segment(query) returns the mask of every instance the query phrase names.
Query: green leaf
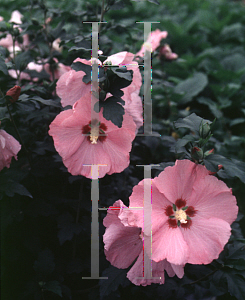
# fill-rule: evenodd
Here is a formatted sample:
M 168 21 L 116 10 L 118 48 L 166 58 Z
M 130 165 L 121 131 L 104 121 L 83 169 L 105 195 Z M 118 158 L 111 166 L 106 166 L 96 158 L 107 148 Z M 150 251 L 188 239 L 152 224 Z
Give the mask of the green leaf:
M 5 117 L 7 112 L 7 108 L 5 107 L 0 107 L 0 120 L 4 118 Z
M 131 82 L 132 81 L 133 71 L 131 70 L 127 70 L 127 68 L 125 67 L 120 67 L 122 68 L 112 69 L 112 72 L 116 74 L 118 77 L 123 78 Z
M 8 75 L 8 70 L 4 60 L 0 55 L 0 71 L 1 71 L 6 75 Z
M 123 106 L 117 102 L 121 99 L 119 99 L 113 96 L 111 96 L 104 101 L 100 101 L 96 103 L 94 108 L 97 113 L 103 106 L 103 116 L 106 120 L 110 120 L 112 122 L 117 126 L 120 128 L 121 128 L 123 120 L 123 116 L 125 112 Z
M 238 299 L 244 299 L 245 291 L 245 289 L 244 278 L 239 275 L 243 273 L 241 271 L 239 272 L 235 270 L 229 270 L 225 271 L 221 270 L 218 270 L 218 271 L 214 273 L 213 278 L 217 286 L 223 287 L 226 286 L 230 294 Z
M 47 249 L 44 250 L 40 252 L 39 251 L 38 258 L 34 263 L 34 265 L 33 267 L 36 272 L 39 273 L 47 275 L 52 273 L 54 271 L 55 265 L 54 260 L 54 256 L 51 250 L 47 248 Z
M 5 182 L 1 182 L 0 190 L 4 191 L 5 192 L 7 196 L 12 197 L 16 194 L 22 195 L 23 196 L 27 196 L 31 198 L 33 198 L 29 191 L 21 184 L 20 183 L 10 179 L 6 179 L 6 181 Z
M 192 135 L 186 135 L 182 138 L 177 140 L 179 141 L 176 142 L 176 149 L 178 149 L 185 146 L 190 142 L 192 142 L 196 141 L 196 138 Z
M 45 105 L 57 107 L 61 107 L 60 103 L 57 102 L 53 99 L 44 99 L 38 96 L 29 96 L 29 100 L 33 101 L 34 100 L 41 103 Z
M 148 2 L 153 3 L 157 5 L 161 5 L 160 4 L 157 0 L 148 0 Z
M 245 118 L 237 118 L 235 119 L 230 122 L 230 126 L 232 126 L 243 123 L 245 122 Z
M 244 29 L 242 24 L 240 23 L 234 23 L 230 25 L 224 27 L 220 35 L 220 37 L 224 40 L 232 39 L 236 39 L 241 42 L 245 41 L 244 40 Z
M 198 97 L 197 100 L 200 104 L 203 104 L 208 106 L 213 115 L 217 118 L 221 118 L 223 116 L 222 112 L 218 109 L 218 107 L 217 103 L 216 103 L 210 99 L 205 97 Z
M 108 277 L 108 279 L 107 280 L 103 279 L 101 279 L 99 283 L 100 287 L 100 292 L 102 300 L 105 296 L 106 296 L 110 294 L 112 292 L 117 290 L 119 286 L 120 285 L 124 286 L 124 287 L 130 284 L 130 283 L 126 276 L 127 272 L 127 270 L 123 269 L 119 269 L 113 266 L 108 267 L 110 268 L 105 269 L 102 273 L 102 277 Z
M 83 82 L 87 84 L 88 83 L 91 81 L 91 73 L 92 67 L 89 65 L 84 64 L 80 62 L 76 62 L 72 64 L 71 67 L 73 69 L 76 71 L 83 71 L 87 74 L 83 76 Z
M 176 86 L 174 90 L 176 94 L 181 94 L 183 93 L 184 95 L 180 102 L 182 103 L 186 103 L 192 100 L 194 96 L 198 95 L 207 85 L 208 83 L 208 79 L 206 75 L 206 74 L 200 72 L 194 73 L 193 78 L 189 78 L 183 81 Z
M 224 156 L 217 154 L 212 154 L 207 156 L 204 160 L 204 165 L 205 163 L 206 168 L 212 172 L 217 172 L 218 170 L 218 165 L 222 165 L 224 169 L 223 172 L 225 172 L 227 178 L 238 177 L 244 184 L 245 182 L 245 163 L 234 159 L 229 159 L 224 157 Z M 220 170 L 218 175 L 222 176 L 222 170 Z
M 33 61 L 33 59 L 31 55 L 31 52 L 28 50 L 24 52 L 18 54 L 15 59 L 15 63 L 17 70 L 23 71 L 24 70 L 25 70 L 29 62 Z
M 192 131 L 199 135 L 199 130 L 201 122 L 211 124 L 212 122 L 208 120 L 202 118 L 198 116 L 194 113 L 192 113 L 192 114 L 184 118 L 181 118 L 174 122 L 174 126 L 177 128 L 188 128 Z
M 58 235 L 59 241 L 61 245 L 63 245 L 65 241 L 71 240 L 73 238 L 74 234 L 78 235 L 82 230 L 83 229 L 81 224 L 76 224 L 73 217 L 70 213 L 66 212 L 58 217 L 57 221 L 59 230 Z
M 59 282 L 57 281 L 50 281 L 46 283 L 45 283 L 43 287 L 44 290 L 52 292 L 55 294 L 56 294 L 61 297 L 62 297 L 62 290 Z
M 66 31 L 63 28 L 65 21 L 63 20 L 60 22 L 59 23 L 56 28 L 50 30 L 50 33 L 53 38 L 53 40 L 54 40 L 60 37 L 60 35 L 64 32 Z
M 235 72 L 239 71 L 245 68 L 245 57 L 239 53 L 236 53 L 229 56 L 228 56 L 221 61 L 221 65 L 226 69 Z

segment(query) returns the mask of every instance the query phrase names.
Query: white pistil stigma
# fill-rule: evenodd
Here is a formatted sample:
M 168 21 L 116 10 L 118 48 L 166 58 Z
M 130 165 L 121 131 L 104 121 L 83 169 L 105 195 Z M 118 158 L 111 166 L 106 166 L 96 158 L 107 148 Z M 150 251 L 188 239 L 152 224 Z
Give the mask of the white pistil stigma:
M 97 144 L 97 142 L 99 135 L 99 128 L 98 124 L 93 125 L 91 124 L 92 125 L 91 128 L 90 138 L 91 144 Z
M 176 211 L 175 211 L 174 215 L 175 215 L 176 220 L 180 221 L 180 223 L 187 223 L 187 214 L 181 209 Z

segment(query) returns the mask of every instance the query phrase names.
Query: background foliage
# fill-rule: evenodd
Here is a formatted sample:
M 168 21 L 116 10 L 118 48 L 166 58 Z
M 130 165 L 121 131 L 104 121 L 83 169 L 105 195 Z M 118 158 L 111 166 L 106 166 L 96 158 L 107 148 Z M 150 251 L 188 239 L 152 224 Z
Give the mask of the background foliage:
M 100 210 L 100 276 L 109 276 L 108 280 L 83 280 L 82 277 L 90 276 L 91 201 L 90 196 L 91 181 L 81 176 L 73 176 L 68 173 L 54 147 L 52 138 L 48 134 L 49 125 L 61 110 L 60 99 L 55 93 L 56 80 L 50 80 L 46 73 L 29 72 L 30 77 L 39 77 L 33 84 L 25 80 L 20 82 L 22 93 L 18 101 L 10 106 L 10 111 L 24 144 L 18 155 L 18 161 L 13 160 L 9 169 L 5 168 L 0 172 L 2 251 L 2 299 L 73 299 L 128 299 L 132 297 L 144 299 L 201 299 L 214 296 L 218 299 L 244 299 L 245 291 L 245 222 L 243 216 L 245 209 L 245 42 L 245 5 L 240 1 L 216 0 L 184 0 L 158 1 L 107 0 L 104 7 L 109 9 L 104 15 L 105 24 L 101 27 L 99 45 L 105 56 L 126 50 L 136 54 L 143 42 L 143 26 L 134 21 L 159 21 L 159 24 L 152 24 L 152 31 L 157 28 L 168 31 L 166 42 L 179 57 L 176 61 L 168 61 L 155 52 L 152 59 L 153 81 L 152 97 L 153 103 L 153 129 L 160 133 L 161 137 L 137 137 L 133 143 L 130 166 L 123 172 L 100 179 L 100 207 L 108 207 L 120 198 L 127 205 L 132 189 L 143 177 L 143 171 L 135 165 L 161 163 L 161 167 L 152 171 L 153 176 L 180 157 L 190 156 L 193 146 L 203 147 L 207 150 L 214 148 L 214 153 L 203 160 L 208 169 L 217 170 L 217 164 L 225 166 L 217 175 L 231 187 L 241 209 L 237 221 L 232 224 L 232 237 L 219 258 L 208 265 L 186 265 L 183 279 L 166 277 L 166 284 L 136 287 L 126 279 L 127 270 L 120 270 L 110 265 L 104 255 L 102 238 L 104 231 L 102 222 L 106 212 Z M 101 17 L 101 2 L 94 1 L 42 0 L 1 0 L 1 15 L 8 21 L 12 11 L 18 9 L 24 16 L 22 28 L 30 37 L 30 47 L 5 64 L 9 54 L 5 48 L 0 47 L 0 87 L 3 93 L 16 84 L 16 80 L 8 75 L 8 68 L 24 71 L 28 62 L 44 59 L 49 61 L 54 71 L 56 67 L 54 58 L 66 65 L 71 65 L 75 57 L 90 58 L 91 38 L 91 26 L 82 21 L 99 21 Z M 2 128 L 19 140 L 3 98 L 0 104 L 0 116 Z M 210 138 L 206 144 L 202 144 L 199 128 L 200 121 L 196 116 L 212 121 L 216 119 Z M 58 36 L 61 40 L 62 52 L 53 51 L 50 45 Z M 0 31 L 6 34 L 10 29 L 3 21 Z M 49 16 L 52 20 L 43 31 L 44 22 Z

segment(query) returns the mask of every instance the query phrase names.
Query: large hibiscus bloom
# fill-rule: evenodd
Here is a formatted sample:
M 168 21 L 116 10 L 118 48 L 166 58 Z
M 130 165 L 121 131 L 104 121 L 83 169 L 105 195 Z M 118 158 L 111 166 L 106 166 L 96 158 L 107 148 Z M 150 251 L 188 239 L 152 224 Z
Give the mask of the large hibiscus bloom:
M 98 119 L 91 119 L 91 93 L 89 92 L 80 99 L 74 104 L 73 109 L 69 109 L 62 112 L 57 116 L 50 126 L 49 134 L 53 137 L 55 148 L 62 157 L 64 164 L 72 175 L 82 175 L 91 179 L 91 166 L 85 165 L 99 165 L 103 164 L 104 166 L 99 167 L 99 174 L 98 178 L 104 177 L 105 174 L 120 173 L 129 165 L 129 153 L 131 149 L 133 139 L 135 138 L 135 131 L 136 127 L 131 116 L 126 113 L 123 117 L 122 127 L 120 129 L 110 121 L 107 121 L 103 116 L 101 111 L 98 115 Z
M 231 232 L 230 224 L 236 219 L 238 211 L 236 200 L 231 191 L 224 182 L 209 174 L 209 172 L 204 166 L 196 164 L 188 160 L 177 160 L 174 167 L 168 167 L 155 178 L 152 181 L 152 259 L 156 261 L 167 259 L 170 263 L 181 264 L 189 263 L 194 264 L 207 264 L 218 257 L 224 246 L 228 242 Z M 151 179 L 145 179 L 133 188 L 133 192 L 130 198 L 130 207 L 143 207 L 144 187 L 144 180 L 148 180 L 150 185 Z M 135 209 L 132 216 L 128 220 L 129 224 L 143 228 L 143 212 Z
M 133 118 L 134 122 L 136 123 L 137 129 L 143 125 L 143 118 L 142 114 L 143 110 L 141 98 L 140 98 L 139 94 L 142 83 L 142 79 L 137 62 L 133 61 L 134 54 L 125 51 L 109 56 L 104 63 L 108 62 L 110 61 L 113 65 L 126 66 L 128 70 L 133 70 L 133 78 L 131 84 L 127 87 L 126 87 L 121 90 L 125 93 L 122 98 L 125 102 L 124 108 L 126 112 L 130 114 Z M 57 83 L 57 95 L 61 98 L 61 102 L 62 106 L 73 105 L 77 101 L 85 94 L 91 91 L 91 83 L 86 84 L 82 80 L 85 75 L 85 72 L 72 70 L 67 72 L 61 76 Z M 91 60 L 78 58 L 73 62 L 80 62 L 87 65 L 91 65 L 92 64 Z M 103 64 L 98 60 L 98 66 Z M 108 93 L 107 97 L 111 96 Z
M 103 238 L 105 246 L 104 249 L 107 260 L 109 260 L 112 265 L 118 268 L 128 268 L 135 260 L 135 262 L 127 274 L 128 279 L 136 285 L 141 285 L 145 286 L 154 283 L 158 283 L 163 284 L 165 280 L 164 275 L 164 269 L 171 278 L 176 274 L 180 278 L 182 278 L 184 274 L 183 266 L 171 264 L 165 259 L 162 261 L 156 262 L 152 261 L 152 279 L 143 278 L 143 266 L 144 262 L 143 257 L 143 250 L 142 233 L 141 229 L 137 227 L 125 226 L 120 219 L 120 214 L 123 212 L 127 214 L 130 212 L 120 199 L 114 203 L 114 205 L 108 209 L 107 214 L 103 221 L 103 223 L 106 228 Z
M 17 158 L 17 153 L 20 151 L 21 147 L 20 143 L 12 136 L 8 134 L 5 130 L 0 129 L 0 171 L 5 167 L 9 168 L 13 156 L 16 160 Z

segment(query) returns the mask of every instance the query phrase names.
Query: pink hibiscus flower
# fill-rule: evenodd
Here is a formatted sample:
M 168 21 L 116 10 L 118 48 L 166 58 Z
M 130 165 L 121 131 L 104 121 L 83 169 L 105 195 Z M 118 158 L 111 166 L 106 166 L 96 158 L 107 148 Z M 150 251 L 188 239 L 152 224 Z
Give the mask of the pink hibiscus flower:
M 143 111 L 142 102 L 139 94 L 142 83 L 142 79 L 137 62 L 133 61 L 134 54 L 125 51 L 109 56 L 104 63 L 110 61 L 114 65 L 125 66 L 126 64 L 128 70 L 133 70 L 133 78 L 131 83 L 128 87 L 121 89 L 124 93 L 122 98 L 125 102 L 124 108 L 127 113 L 132 116 L 135 123 L 136 123 L 137 129 L 143 125 L 143 117 L 142 115 Z M 82 80 L 86 72 L 80 71 L 71 70 L 60 77 L 57 83 L 57 95 L 61 98 L 61 102 L 62 106 L 72 105 L 78 100 L 85 94 L 91 90 L 91 83 L 86 84 Z M 77 58 L 74 62 L 81 62 L 87 65 L 91 65 L 91 60 Z M 97 64 L 102 65 L 99 59 Z M 108 93 L 107 97 L 111 96 Z
M 165 280 L 164 275 L 164 269 L 171 278 L 176 274 L 180 278 L 182 278 L 184 274 L 183 266 L 171 264 L 165 259 L 162 261 L 156 262 L 152 261 L 152 279 L 140 278 L 138 277 L 143 277 L 143 253 L 142 230 L 137 227 L 126 226 L 121 222 L 120 215 L 123 212 L 127 214 L 130 212 L 124 204 L 120 199 L 114 203 L 114 205 L 108 209 L 107 214 L 103 221 L 103 223 L 106 229 L 103 239 L 105 245 L 104 250 L 107 260 L 109 260 L 112 265 L 118 268 L 127 268 L 138 258 L 127 274 L 127 278 L 136 285 L 141 285 L 145 286 L 154 283 L 158 283 L 163 284 Z
M 224 182 L 209 174 L 209 172 L 204 166 L 196 164 L 188 160 L 177 160 L 174 167 L 168 167 L 155 178 L 152 181 L 152 259 L 156 261 L 167 259 L 170 263 L 181 264 L 189 263 L 194 264 L 207 264 L 218 257 L 224 246 L 228 241 L 231 234 L 230 224 L 236 219 L 238 211 L 236 200 L 231 191 Z M 130 198 L 130 207 L 143 207 L 144 184 L 144 180 L 134 187 L 133 192 Z M 143 212 L 138 210 L 134 210 L 132 215 L 128 220 L 128 224 L 143 228 Z
M 0 171 L 5 167 L 9 168 L 13 156 L 17 161 L 17 153 L 20 151 L 21 147 L 20 143 L 12 136 L 8 134 L 5 130 L 0 129 Z
M 152 52 L 156 50 L 160 45 L 161 40 L 166 38 L 168 34 L 168 32 L 166 31 L 161 31 L 158 29 L 154 30 L 156 31 L 151 32 L 151 36 L 148 36 L 147 40 L 142 46 L 140 50 L 136 55 L 137 56 L 143 57 L 144 56 L 145 48 L 149 51 Z M 151 44 L 150 41 L 150 37 L 151 39 Z
M 11 34 L 7 34 L 5 38 L 0 39 L 0 46 L 2 46 L 8 49 L 11 54 L 13 51 L 13 40 Z M 17 24 L 22 24 L 21 18 L 24 16 L 18 11 L 16 10 L 12 12 L 10 20 L 7 22 L 13 22 Z M 29 44 L 29 39 L 27 34 L 24 34 L 23 37 L 23 46 L 27 47 L 26 46 Z M 15 46 L 15 51 L 21 51 L 21 48 L 20 48 L 18 43 L 16 41 Z M 22 30 L 18 25 L 14 25 L 14 28 L 18 28 L 21 33 L 22 31 Z M 1 18 L 0 20 L 2 21 L 4 20 L 1 16 L 0 18 Z
M 119 128 L 111 122 L 103 118 L 102 111 L 99 114 L 99 120 L 95 119 L 91 120 L 91 93 L 89 92 L 76 102 L 72 109 L 66 110 L 60 113 L 50 125 L 49 135 L 53 136 L 55 148 L 62 157 L 64 164 L 72 175 L 82 175 L 91 179 L 91 166 L 84 165 L 94 165 L 103 164 L 104 166 L 99 167 L 99 174 L 98 179 L 106 175 L 104 174 L 121 173 L 129 164 L 129 153 L 131 149 L 133 139 L 135 138 L 135 125 L 131 117 L 126 112 L 123 118 L 122 128 Z

